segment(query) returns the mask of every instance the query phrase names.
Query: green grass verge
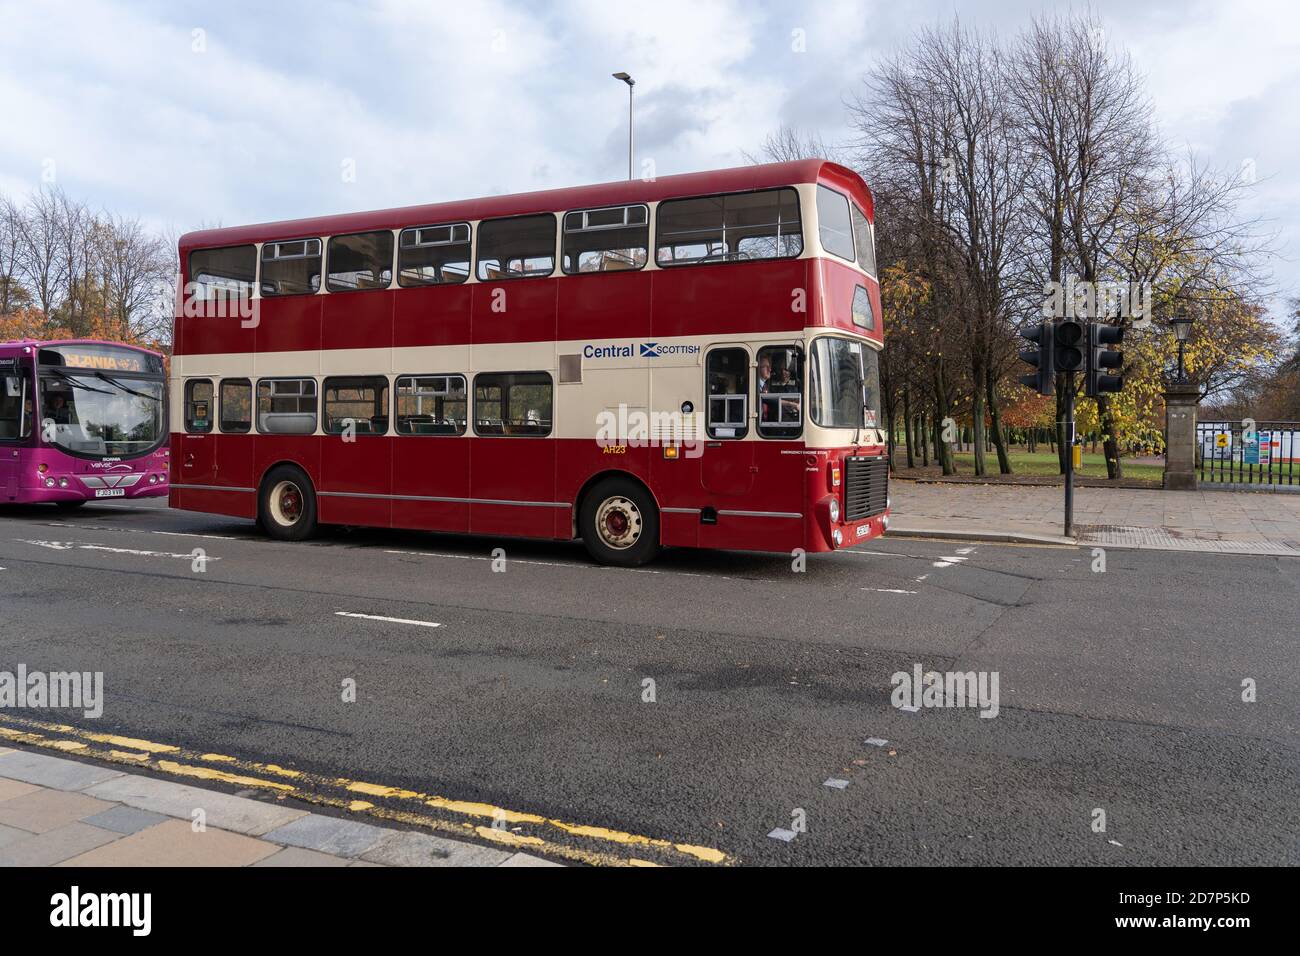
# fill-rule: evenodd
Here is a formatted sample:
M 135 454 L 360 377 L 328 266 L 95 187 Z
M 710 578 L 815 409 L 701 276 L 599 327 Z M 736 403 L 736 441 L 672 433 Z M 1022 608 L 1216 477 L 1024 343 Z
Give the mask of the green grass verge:
M 1059 472 L 1058 458 L 1052 451 L 1031 453 L 1020 450 L 1014 450 L 1009 453 L 1013 474 L 1037 476 L 1057 476 Z M 1122 464 L 1124 478 L 1160 481 L 1164 472 L 1161 465 L 1140 463 L 1124 460 Z M 1105 460 L 1102 454 L 1083 453 L 1077 474 L 1104 479 L 1107 475 Z M 953 457 L 959 474 L 974 474 L 974 452 L 958 452 Z M 995 450 L 986 456 L 986 465 L 993 473 L 997 471 L 997 458 Z

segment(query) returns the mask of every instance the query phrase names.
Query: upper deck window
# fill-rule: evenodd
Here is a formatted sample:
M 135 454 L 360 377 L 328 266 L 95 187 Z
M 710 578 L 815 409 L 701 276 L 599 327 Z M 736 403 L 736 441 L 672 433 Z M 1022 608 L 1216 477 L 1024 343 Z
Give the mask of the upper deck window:
M 858 284 L 855 288 L 851 306 L 851 316 L 854 324 L 865 329 L 874 330 L 874 317 L 870 297 L 865 287 Z
M 566 274 L 634 270 L 642 269 L 647 261 L 649 235 L 648 208 L 643 204 L 572 211 L 564 215 L 562 268 Z
M 876 266 L 873 237 L 873 230 L 865 215 L 855 204 L 852 208 L 853 227 L 856 239 L 857 261 L 859 267 L 872 276 L 876 276 Z
M 656 262 L 661 266 L 744 260 L 798 257 L 803 248 L 798 196 L 793 188 L 777 189 L 661 202 L 658 208 Z
M 231 298 L 251 298 L 256 279 L 256 248 L 252 245 L 196 250 L 190 254 L 189 282 L 193 285 L 187 294 L 196 294 L 200 299 L 207 300 L 220 297 Z
M 491 281 L 549 276 L 554 271 L 555 257 L 555 217 L 552 213 L 482 221 L 478 229 L 477 275 L 480 280 Z
M 393 235 L 389 230 L 332 237 L 329 242 L 327 289 L 332 292 L 385 289 L 390 285 L 393 265 Z
M 398 284 L 404 287 L 465 282 L 470 274 L 471 233 L 470 224 L 466 222 L 455 223 L 408 228 L 401 232 L 399 240 L 398 269 Z
M 261 295 L 266 296 L 313 294 L 319 290 L 321 279 L 321 240 L 316 238 L 280 242 L 267 242 L 262 248 Z
M 817 189 L 817 203 L 820 241 L 825 251 L 851 262 L 855 262 L 854 238 L 849 201 L 845 195 L 820 184 Z

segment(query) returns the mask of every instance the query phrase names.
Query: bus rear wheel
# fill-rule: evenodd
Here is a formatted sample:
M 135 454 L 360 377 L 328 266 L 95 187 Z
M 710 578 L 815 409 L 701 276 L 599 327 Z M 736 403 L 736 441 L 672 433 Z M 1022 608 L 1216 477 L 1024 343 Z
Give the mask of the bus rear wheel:
M 599 563 L 616 566 L 633 567 L 644 565 L 659 553 L 659 516 L 654 501 L 646 490 L 635 482 L 620 478 L 611 478 L 598 483 L 583 499 L 579 517 L 579 532 L 590 555 Z
M 283 465 L 271 470 L 263 481 L 259 497 L 258 522 L 268 535 L 279 540 L 293 541 L 306 539 L 315 532 L 317 521 L 316 497 L 309 479 L 298 467 Z

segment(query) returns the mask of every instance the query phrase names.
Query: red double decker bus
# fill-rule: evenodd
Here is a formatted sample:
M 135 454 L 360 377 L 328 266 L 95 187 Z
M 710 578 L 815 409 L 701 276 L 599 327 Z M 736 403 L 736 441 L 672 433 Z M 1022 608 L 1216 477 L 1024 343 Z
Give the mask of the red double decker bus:
M 811 160 L 190 233 L 179 241 L 183 278 L 171 365 L 172 507 L 255 519 L 274 538 L 302 539 L 321 523 L 559 539 L 581 538 L 597 561 L 641 565 L 663 546 L 776 551 L 827 551 L 875 537 L 888 527 L 888 466 L 880 418 L 879 357 L 882 336 L 870 190 L 853 171 L 830 162 Z

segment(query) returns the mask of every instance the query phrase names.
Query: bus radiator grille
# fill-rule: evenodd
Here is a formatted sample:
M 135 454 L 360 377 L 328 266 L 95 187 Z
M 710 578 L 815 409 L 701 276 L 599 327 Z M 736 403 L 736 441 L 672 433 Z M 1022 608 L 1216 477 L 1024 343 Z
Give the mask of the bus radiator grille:
M 854 522 L 886 511 L 888 497 L 888 460 L 884 457 L 847 457 L 845 461 L 845 519 Z

